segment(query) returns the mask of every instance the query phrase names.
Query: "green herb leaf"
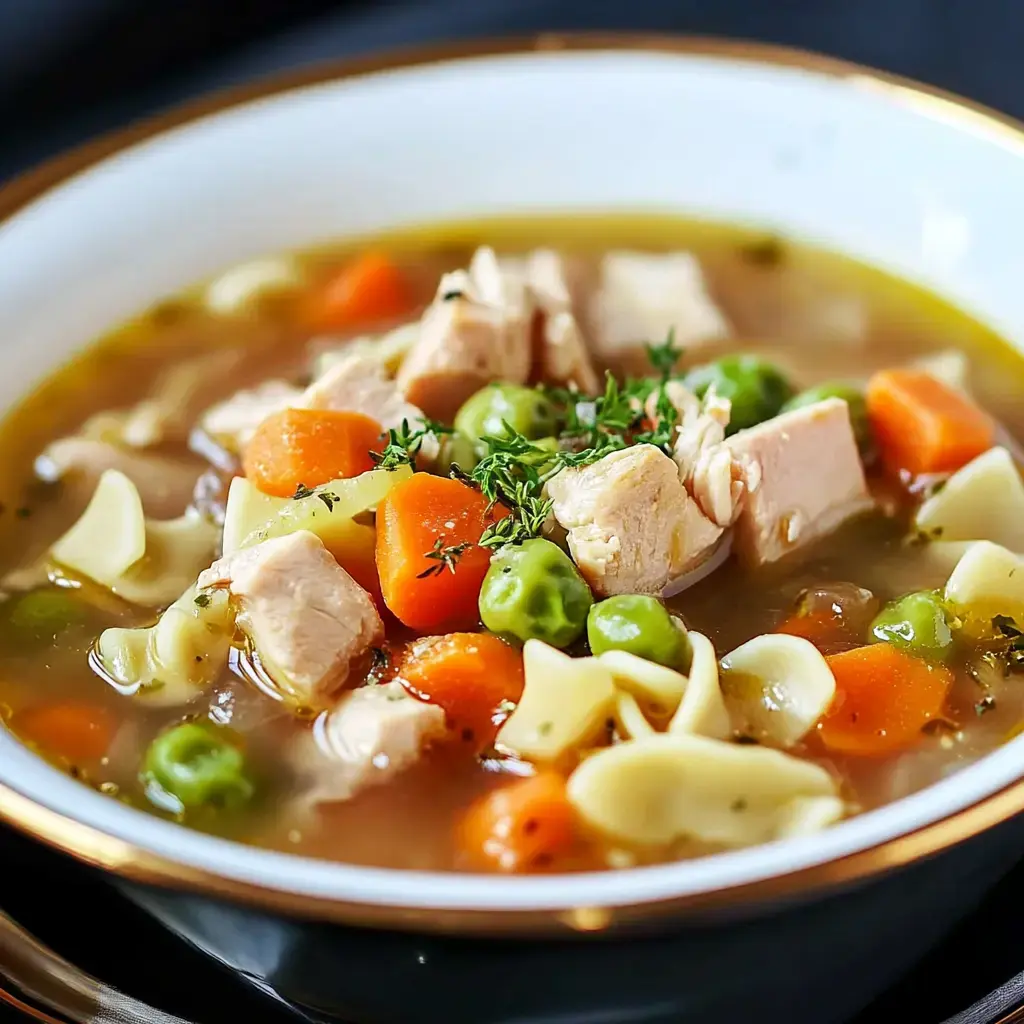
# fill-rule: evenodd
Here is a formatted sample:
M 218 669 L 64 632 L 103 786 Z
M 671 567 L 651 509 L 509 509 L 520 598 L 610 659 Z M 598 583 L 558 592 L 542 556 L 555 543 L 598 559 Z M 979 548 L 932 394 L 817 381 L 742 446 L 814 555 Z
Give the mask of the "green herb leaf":
M 668 380 L 678 363 L 683 353 L 683 348 L 675 344 L 675 330 L 673 326 L 669 330 L 665 341 L 658 345 L 648 344 L 645 348 L 648 360 L 653 368 L 659 375 L 663 382 Z
M 466 550 L 472 546 L 469 542 L 464 542 L 457 545 L 449 546 L 444 546 L 444 538 L 440 537 L 436 540 L 432 549 L 424 554 L 426 558 L 436 560 L 437 564 L 416 575 L 420 579 L 442 574 L 446 568 L 454 574 L 456 564 Z
M 316 495 L 326 506 L 329 511 L 333 511 L 334 503 L 340 500 L 335 493 L 328 491 L 317 491 Z
M 411 428 L 408 420 L 404 420 L 399 428 L 389 429 L 387 433 L 388 443 L 381 452 L 370 451 L 370 456 L 378 469 L 393 471 L 403 465 L 409 465 L 415 470 L 416 466 L 415 459 L 425 438 L 432 434 L 436 436 L 453 433 L 452 429 L 432 420 L 424 419 L 416 430 Z

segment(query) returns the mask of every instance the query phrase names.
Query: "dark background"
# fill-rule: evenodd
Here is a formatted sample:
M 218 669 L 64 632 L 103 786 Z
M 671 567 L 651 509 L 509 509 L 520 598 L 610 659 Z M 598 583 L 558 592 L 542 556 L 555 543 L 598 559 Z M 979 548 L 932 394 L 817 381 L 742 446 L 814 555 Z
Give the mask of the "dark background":
M 813 49 L 931 82 L 1024 118 L 1024 0 L 376 0 L 0 0 L 0 180 L 99 132 L 120 126 L 201 92 L 307 62 L 432 41 L 570 29 L 661 31 L 740 37 Z M 103 886 L 55 856 L 0 830 L 0 906 L 83 967 L 166 1009 L 209 1023 L 243 1019 L 258 1024 L 284 1018 L 262 1010 L 246 990 L 180 947 Z M 1024 967 L 1024 952 L 1015 923 L 1024 895 L 1024 868 L 1000 887 L 961 932 L 862 1018 L 935 1024 L 961 1010 Z
M 565 29 L 669 31 L 742 37 L 814 49 L 923 79 L 1024 117 L 1024 3 L 1017 0 L 337 0 L 0 0 L 0 178 L 89 136 L 211 88 L 308 61 L 433 40 Z

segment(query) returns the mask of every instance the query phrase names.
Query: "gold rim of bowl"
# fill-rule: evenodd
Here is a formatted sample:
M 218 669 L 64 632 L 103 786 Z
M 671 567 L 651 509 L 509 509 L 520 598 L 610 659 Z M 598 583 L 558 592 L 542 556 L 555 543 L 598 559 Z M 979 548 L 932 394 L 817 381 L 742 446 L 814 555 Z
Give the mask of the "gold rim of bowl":
M 512 910 L 412 909 L 350 902 L 274 890 L 177 863 L 42 806 L 8 786 L 0 784 L 0 820 L 81 861 L 137 883 L 188 890 L 289 914 L 373 927 L 399 927 L 421 931 L 530 935 L 603 932 L 672 915 L 690 915 L 818 892 L 863 881 L 947 849 L 1024 812 L 1024 779 L 961 811 L 880 844 L 822 864 L 726 888 L 628 906 Z M 946 91 L 835 58 L 774 45 L 709 38 L 662 35 L 553 33 L 527 38 L 444 44 L 393 51 L 361 58 L 321 63 L 223 90 L 82 145 L 39 166 L 0 188 L 0 223 L 27 204 L 109 156 L 153 136 L 238 105 L 325 82 L 435 63 L 533 52 L 597 50 L 646 51 L 788 67 L 843 81 L 851 88 L 875 91 L 894 104 L 912 107 L 957 129 L 994 134 L 1018 146 L 1024 145 L 1024 123 Z

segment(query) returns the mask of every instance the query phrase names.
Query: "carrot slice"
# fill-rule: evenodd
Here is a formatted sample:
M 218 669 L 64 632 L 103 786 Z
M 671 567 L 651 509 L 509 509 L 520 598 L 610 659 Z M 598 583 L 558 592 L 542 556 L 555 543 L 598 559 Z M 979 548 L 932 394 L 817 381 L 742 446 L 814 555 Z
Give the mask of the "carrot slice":
M 15 732 L 48 754 L 59 756 L 71 762 L 96 761 L 103 757 L 109 748 L 116 730 L 116 722 L 112 714 L 104 707 L 84 702 L 66 701 L 68 702 L 35 704 L 15 714 L 12 724 Z
M 507 702 L 516 703 L 522 695 L 524 684 L 523 660 L 520 653 L 493 635 L 476 633 L 455 633 L 421 639 L 411 644 L 401 662 L 398 674 L 405 687 L 419 697 L 444 708 L 452 733 L 479 751 L 493 744 L 499 724 L 508 715 Z
M 818 724 L 818 737 L 833 752 L 862 756 L 882 756 L 910 747 L 920 738 L 922 729 L 928 721 L 941 716 L 954 676 L 947 667 L 930 664 L 907 654 L 886 643 L 878 643 L 830 656 L 826 659 L 836 681 L 836 694 L 831 706 Z
M 334 479 L 354 477 L 374 467 L 369 451 L 380 446 L 382 430 L 379 424 L 369 417 L 357 412 L 302 409 L 286 409 L 263 420 L 243 453 L 243 468 L 246 476 L 261 492 L 280 497 L 292 497 L 299 486 L 314 487 Z
M 878 372 L 869 381 L 866 394 L 868 414 L 881 459 L 889 472 L 905 471 L 915 475 L 955 471 L 991 447 L 995 436 L 992 420 L 965 396 L 926 373 L 904 369 L 891 369 Z
M 368 251 L 344 266 L 321 287 L 311 294 L 306 305 L 304 316 L 307 326 L 316 331 L 345 330 L 398 318 L 410 313 L 414 306 L 407 283 L 400 269 L 382 252 Z
M 575 823 L 573 809 L 567 797 L 565 780 L 555 772 L 548 770 L 531 777 L 518 780 L 489 794 L 471 806 L 459 824 L 457 831 L 457 847 L 467 867 L 508 873 L 524 873 L 548 867 L 558 855 L 570 850 L 575 840 Z
M 489 508 L 487 499 L 474 489 L 458 481 L 418 472 L 392 489 L 377 509 L 376 561 L 385 604 L 402 623 L 423 633 L 475 628 L 479 621 L 478 597 L 490 560 L 490 552 L 476 544 L 485 528 L 508 512 L 499 506 Z

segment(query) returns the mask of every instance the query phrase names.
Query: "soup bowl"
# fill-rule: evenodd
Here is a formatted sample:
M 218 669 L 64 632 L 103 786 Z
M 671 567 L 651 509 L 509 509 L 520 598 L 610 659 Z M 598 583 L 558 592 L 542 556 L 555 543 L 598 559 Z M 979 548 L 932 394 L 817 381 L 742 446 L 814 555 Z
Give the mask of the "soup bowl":
M 10 184 L 0 196 L 0 401 L 5 407 L 99 333 L 170 293 L 246 258 L 417 222 L 545 212 L 663 211 L 759 226 L 875 264 L 942 294 L 1015 343 L 1024 343 L 1023 208 L 1016 200 L 1024 165 L 1024 131 L 998 115 L 928 89 L 827 59 L 765 47 L 705 41 L 551 38 L 457 52 L 403 55 L 313 72 L 222 96 L 81 150 Z M 811 836 L 656 867 L 558 876 L 506 878 L 355 867 L 247 847 L 153 818 L 95 792 L 53 769 L 0 729 L 0 816 L 10 824 L 108 873 L 108 878 L 184 938 L 313 1017 L 363 1022 L 733 1021 L 772 1013 L 795 1024 L 845 1021 L 945 933 L 1016 860 L 1024 827 L 1024 736 L 921 792 Z

